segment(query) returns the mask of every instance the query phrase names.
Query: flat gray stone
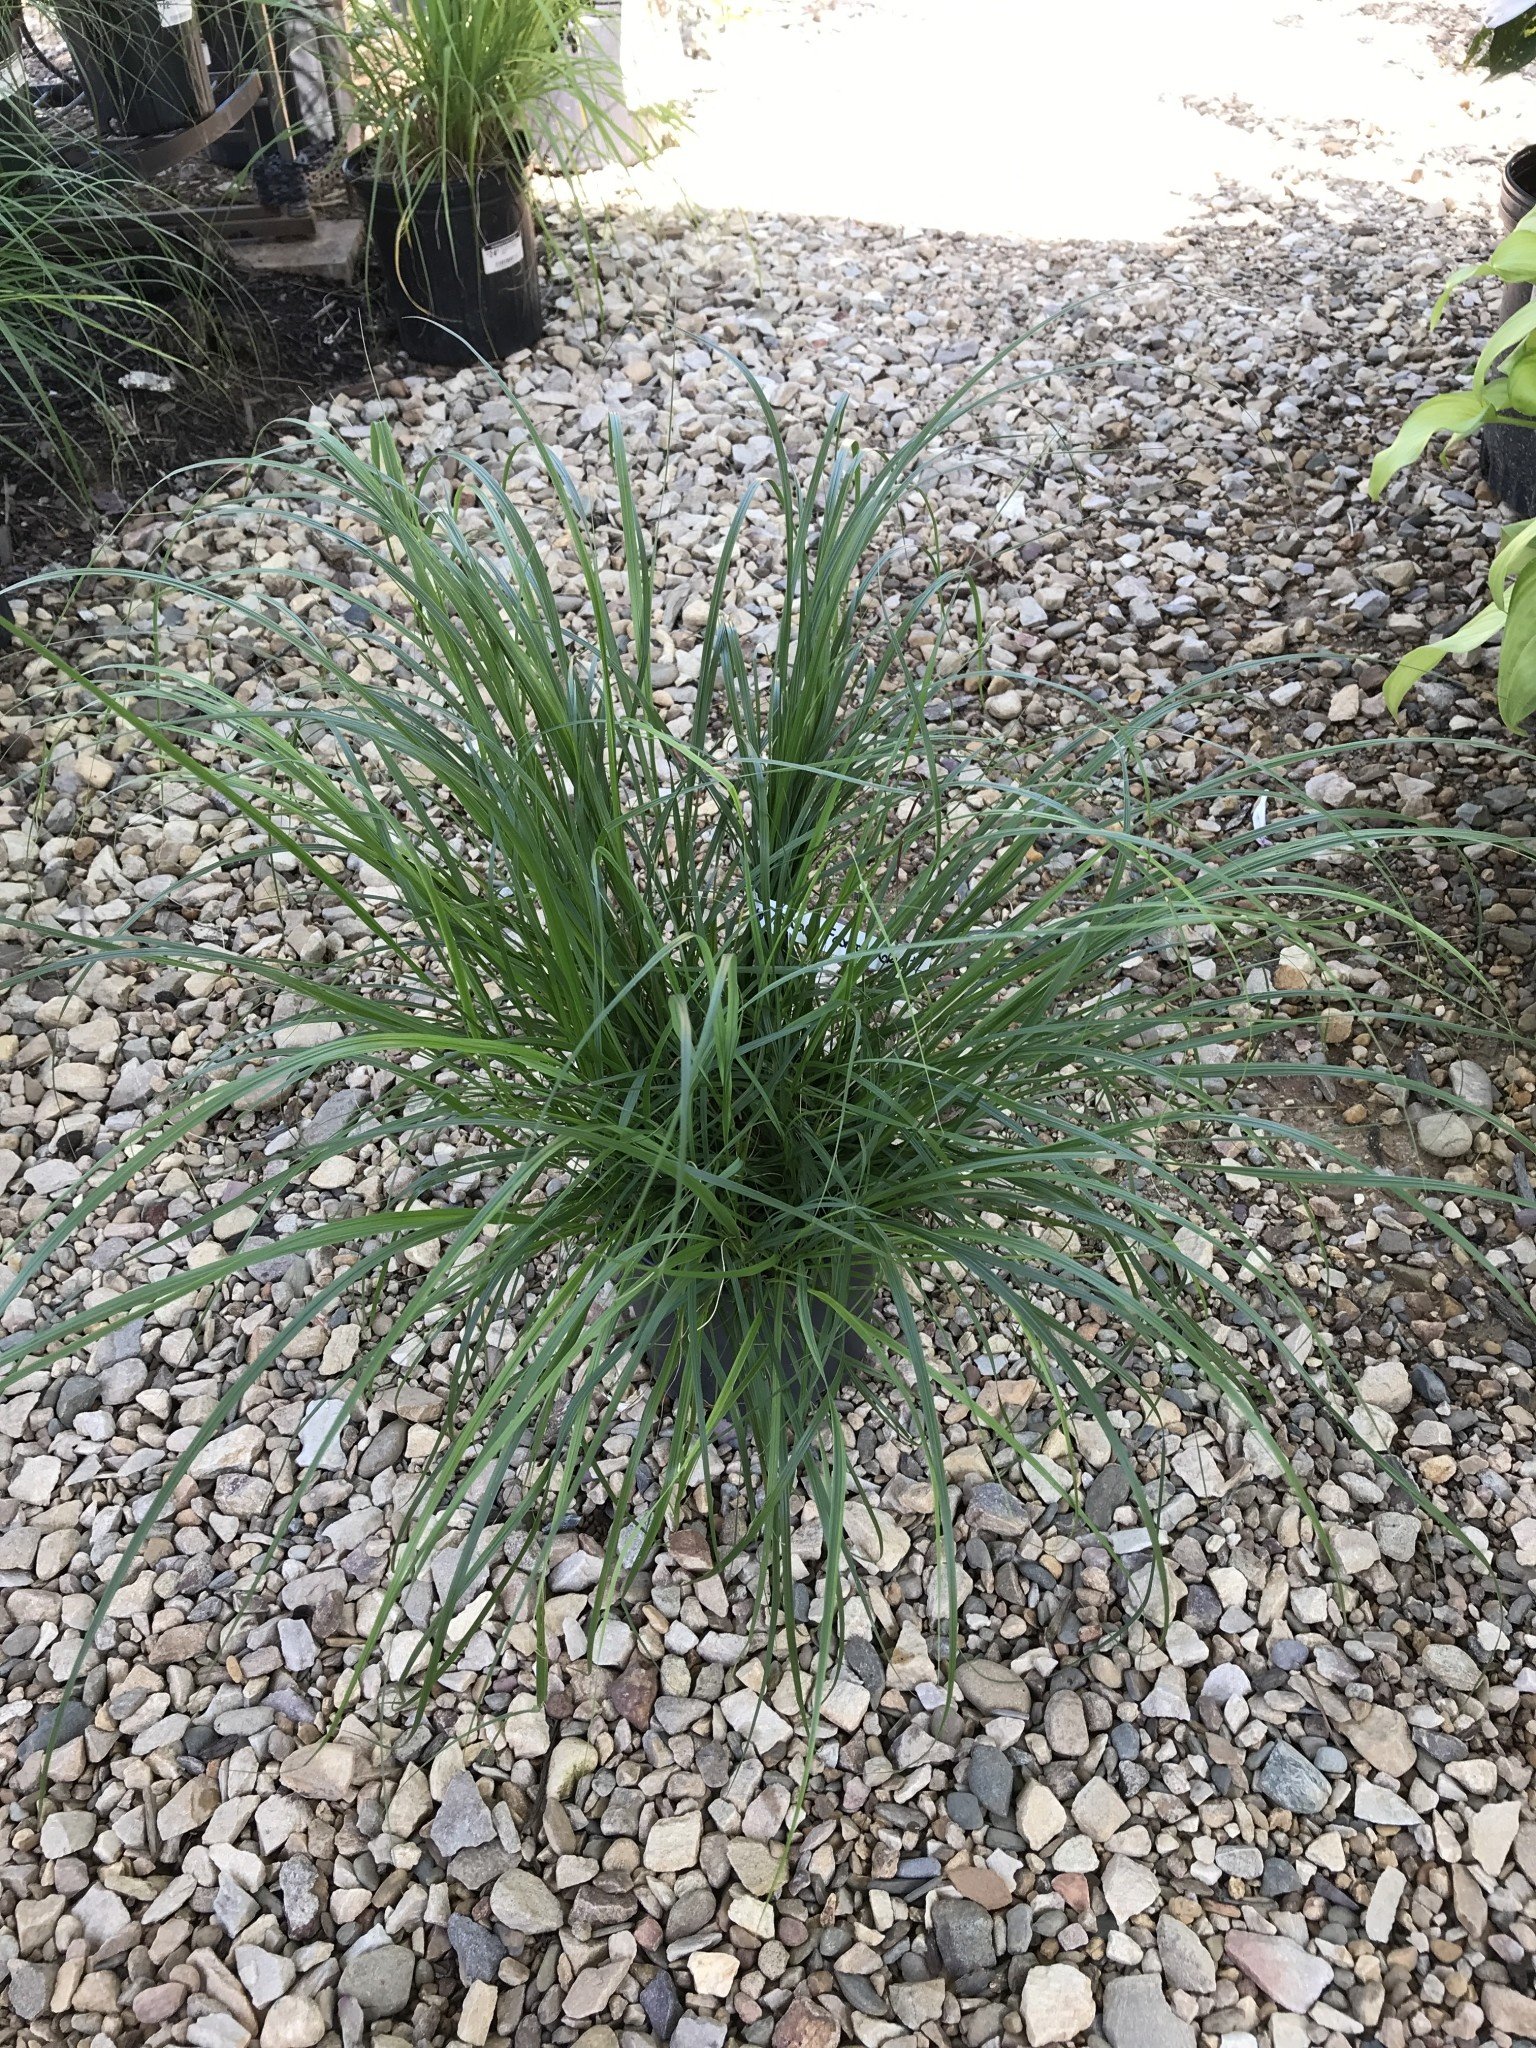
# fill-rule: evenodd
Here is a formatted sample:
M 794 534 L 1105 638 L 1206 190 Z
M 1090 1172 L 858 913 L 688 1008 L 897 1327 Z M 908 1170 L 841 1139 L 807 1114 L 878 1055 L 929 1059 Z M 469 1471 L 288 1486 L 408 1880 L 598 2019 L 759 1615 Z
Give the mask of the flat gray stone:
M 469 1771 L 461 1769 L 449 1780 L 429 1829 L 433 1844 L 445 1864 L 462 1850 L 479 1847 L 492 1841 L 496 1834 L 494 1821 Z
M 1420 1148 L 1435 1159 L 1459 1159 L 1472 1150 L 1474 1139 L 1473 1129 L 1466 1119 L 1454 1111 L 1442 1110 L 1432 1112 L 1422 1117 L 1417 1124 L 1416 1133 Z
M 1111 1978 L 1103 1987 L 1100 2028 L 1110 2048 L 1194 2048 L 1195 2030 L 1191 2023 L 1181 2019 L 1171 2010 L 1160 1982 L 1149 1974 L 1134 1974 Z
M 348 1953 L 339 1981 L 339 1992 L 355 1999 L 367 2019 L 389 2018 L 403 2011 L 411 2000 L 414 1983 L 415 1959 L 411 1950 L 385 1940 L 361 1953 L 355 1948 Z
M 1225 1955 L 1267 1996 L 1288 2012 L 1303 2014 L 1309 2011 L 1333 1981 L 1333 1967 L 1323 1958 L 1305 1950 L 1288 1937 L 1264 1935 L 1242 1929 L 1226 1936 Z
M 450 1915 L 447 1925 L 447 1936 L 457 1959 L 461 1983 L 467 1985 L 474 1982 L 496 1983 L 500 1963 L 507 1953 L 505 1945 L 494 1931 L 468 1915 L 455 1913 Z
M 976 1902 L 965 1898 L 941 1896 L 934 1899 L 932 1909 L 932 1926 L 946 1971 L 955 1977 L 993 1969 L 997 1963 L 992 1914 Z
M 1156 1934 L 1158 1952 L 1166 1981 L 1172 1988 L 1205 1997 L 1214 1991 L 1217 1979 L 1216 1963 L 1203 1942 L 1188 1925 L 1171 1913 L 1165 1912 L 1159 1918 Z
M 1332 1795 L 1329 1780 L 1312 1762 L 1288 1743 L 1278 1740 L 1272 1747 L 1255 1780 L 1256 1788 L 1274 1805 L 1296 1814 L 1309 1815 L 1322 1812 Z
M 962 1697 L 973 1707 L 986 1714 L 1017 1713 L 1027 1717 L 1032 1711 L 1034 1702 L 1026 1679 L 1000 1663 L 977 1661 L 957 1666 L 956 1685 Z
M 1015 1772 L 1014 1767 L 1003 1753 L 991 1744 L 978 1744 L 971 1752 L 967 1772 L 967 1787 L 984 1808 L 995 1815 L 1006 1817 L 1011 1813 Z
M 1089 1747 L 1089 1736 L 1081 1696 L 1074 1690 L 1055 1690 L 1047 1696 L 1044 1712 L 1044 1736 L 1054 1756 L 1069 1759 L 1076 1759 L 1085 1756 Z
M 564 1914 L 560 1902 L 544 1883 L 531 1871 L 517 1869 L 506 1873 L 497 1880 L 491 1895 L 491 1909 L 496 1921 L 517 1933 L 532 1935 L 553 1932 L 563 1924 Z
M 1432 1682 L 1452 1690 L 1471 1693 L 1481 1683 L 1482 1673 L 1470 1655 L 1454 1644 L 1435 1643 L 1426 1647 L 1420 1658 L 1420 1667 Z

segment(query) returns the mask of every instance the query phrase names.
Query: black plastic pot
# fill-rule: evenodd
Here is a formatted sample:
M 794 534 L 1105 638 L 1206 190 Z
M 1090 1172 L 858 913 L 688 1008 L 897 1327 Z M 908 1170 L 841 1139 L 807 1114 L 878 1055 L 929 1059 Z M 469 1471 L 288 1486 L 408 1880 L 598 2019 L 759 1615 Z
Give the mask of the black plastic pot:
M 244 0 L 214 0 L 199 10 L 208 49 L 217 98 L 223 98 L 253 72 L 263 69 L 264 52 L 258 26 Z M 205 154 L 215 165 L 232 170 L 244 169 L 277 132 L 266 96 L 231 129 L 208 144 Z
M 469 364 L 481 358 L 493 362 L 536 343 L 544 331 L 537 245 L 530 203 L 520 173 L 509 165 L 483 169 L 474 183 L 458 180 L 427 186 L 408 215 L 402 189 L 392 180 L 373 176 L 369 161 L 354 157 L 347 160 L 346 175 L 368 221 L 371 252 L 404 347 L 414 356 L 434 363 Z
M 190 128 L 213 111 L 213 103 L 206 73 L 193 57 L 195 39 L 188 36 L 185 25 L 194 19 L 190 0 L 168 0 L 163 8 L 153 0 L 119 0 L 99 11 L 71 6 L 60 10 L 58 22 L 85 90 L 99 131 L 129 137 L 158 136 Z
M 1485 480 L 1515 516 L 1522 519 L 1536 516 L 1536 426 L 1528 428 L 1510 424 L 1497 424 L 1484 428 L 1479 436 L 1480 467 Z M 1504 166 L 1501 180 L 1500 211 L 1504 234 L 1510 233 L 1536 204 L 1536 147 L 1527 147 L 1514 154 Z M 1503 289 L 1499 314 L 1500 324 L 1529 301 L 1530 285 L 1508 284 Z

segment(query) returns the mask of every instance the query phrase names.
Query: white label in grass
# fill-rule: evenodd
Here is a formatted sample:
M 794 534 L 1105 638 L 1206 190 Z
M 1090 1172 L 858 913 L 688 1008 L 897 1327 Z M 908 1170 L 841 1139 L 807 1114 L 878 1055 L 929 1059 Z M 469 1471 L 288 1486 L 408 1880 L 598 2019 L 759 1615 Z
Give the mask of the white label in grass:
M 20 54 L 13 54 L 0 65 L 0 99 L 4 99 L 26 90 L 27 82 Z
M 517 268 L 523 260 L 523 248 L 521 232 L 482 246 L 482 264 L 485 275 L 496 274 Z
M 157 12 L 162 27 L 171 28 L 178 27 L 190 22 L 193 18 L 193 7 L 192 0 L 157 0 Z

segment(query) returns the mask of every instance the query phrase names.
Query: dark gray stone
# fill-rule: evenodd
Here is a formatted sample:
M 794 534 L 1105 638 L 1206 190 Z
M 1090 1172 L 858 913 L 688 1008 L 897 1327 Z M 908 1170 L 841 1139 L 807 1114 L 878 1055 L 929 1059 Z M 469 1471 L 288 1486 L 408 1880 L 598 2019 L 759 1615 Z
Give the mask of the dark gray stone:
M 844 1662 L 859 1681 L 867 1687 L 876 1699 L 886 1690 L 887 1679 L 886 1666 L 871 1642 L 861 1637 L 850 1637 L 844 1646 Z
M 1183 1617 L 1201 1637 L 1212 1635 L 1219 1627 L 1223 1610 L 1221 1602 L 1213 1588 L 1202 1580 L 1189 1585 L 1185 1596 Z
M 45 1711 L 38 1725 L 18 1743 L 17 1760 L 21 1762 L 46 1749 L 52 1740 L 56 1746 L 71 1740 L 92 1724 L 92 1711 L 79 1699 L 71 1699 L 51 1713 Z
M 77 1373 L 68 1375 L 59 1385 L 54 1396 L 53 1409 L 61 1429 L 70 1429 L 77 1417 L 98 1405 L 100 1398 L 99 1381 L 95 1375 Z
M 507 1952 L 504 1944 L 495 1932 L 467 1915 L 455 1913 L 450 1915 L 447 1925 L 448 1938 L 457 1958 L 461 1982 L 467 1986 L 474 1982 L 496 1982 L 500 1964 Z
M 967 1787 L 982 1806 L 995 1815 L 1007 1818 L 1012 1813 L 1015 1773 L 1014 1768 L 1005 1755 L 991 1744 L 979 1744 L 971 1751 L 967 1773 Z
M 703 1886 L 679 1896 L 669 1911 L 665 1927 L 666 1938 L 669 1943 L 687 1939 L 714 1920 L 717 1908 L 713 1893 Z
M 1261 1883 L 1261 1892 L 1265 1897 L 1276 1899 L 1285 1897 L 1300 1889 L 1300 1877 L 1295 1865 L 1288 1858 L 1270 1857 L 1265 1859 Z
M 408 1431 L 407 1424 L 398 1417 L 386 1423 L 363 1448 L 358 1459 L 357 1471 L 360 1479 L 368 1480 L 398 1464 L 404 1454 Z
M 860 1974 L 834 1971 L 835 1980 L 841 1995 L 854 2010 L 867 2016 L 877 2018 L 887 2016 L 889 2009 L 885 2001 L 875 1989 L 870 1979 Z
M 1107 1529 L 1116 1510 L 1130 1499 L 1130 1480 L 1119 1463 L 1112 1460 L 1095 1474 L 1084 1495 L 1084 1513 L 1089 1522 L 1098 1529 Z
M 964 1831 L 973 1832 L 982 1828 L 985 1823 L 984 1811 L 978 1799 L 969 1790 L 954 1790 L 946 1796 L 946 1810 L 951 1820 Z
M 1034 1935 L 1033 1914 L 1029 1905 L 1020 1903 L 1009 1908 L 1005 1916 L 1005 1946 L 1009 1956 L 1026 1954 L 1032 1945 Z
M 347 1088 L 334 1091 L 321 1102 L 301 1132 L 301 1140 L 306 1146 L 323 1143 L 339 1135 L 356 1117 L 368 1098 L 362 1090 Z
M 1274 1805 L 1296 1814 L 1309 1815 L 1321 1812 L 1331 1796 L 1331 1787 L 1327 1778 L 1312 1762 L 1286 1742 L 1276 1741 L 1255 1779 L 1256 1788 Z
M 1436 1407 L 1448 1404 L 1451 1397 L 1445 1381 L 1426 1364 L 1420 1362 L 1409 1366 L 1408 1375 L 1415 1392 L 1428 1404 Z
M 669 2041 L 683 2010 L 682 2003 L 671 1975 L 664 1969 L 659 1969 L 640 1990 L 639 1999 L 654 2033 L 661 2042 Z
M 977 1903 L 964 1897 L 934 1897 L 932 1908 L 932 1926 L 944 1967 L 949 1974 L 959 1976 L 992 1969 L 996 1962 L 993 1915 Z

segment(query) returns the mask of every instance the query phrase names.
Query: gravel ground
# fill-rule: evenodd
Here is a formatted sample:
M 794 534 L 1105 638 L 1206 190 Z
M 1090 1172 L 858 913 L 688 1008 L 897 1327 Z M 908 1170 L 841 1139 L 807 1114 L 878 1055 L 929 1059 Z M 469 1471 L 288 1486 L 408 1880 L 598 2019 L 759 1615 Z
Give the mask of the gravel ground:
M 551 1693 L 536 1705 L 532 1623 L 477 1707 L 478 1638 L 416 1727 L 393 1679 L 413 1640 L 407 1613 L 339 1726 L 328 1714 L 368 1626 L 385 1547 L 433 1441 L 448 1370 L 434 1348 L 324 1451 L 326 1386 L 359 1342 L 350 1309 L 290 1350 L 197 1463 L 93 1643 L 80 1696 L 62 1710 L 45 1814 L 36 1795 L 51 1716 L 128 1528 L 213 1406 L 223 1376 L 321 1275 L 281 1253 L 301 1208 L 271 1220 L 272 1255 L 207 1307 L 135 1328 L 0 1403 L 0 1769 L 4 2038 L 276 2048 L 359 2042 L 812 2047 L 1087 2041 L 1122 2048 L 1535 2040 L 1536 1391 L 1530 1333 L 1420 1230 L 1319 1205 L 1249 1220 L 1360 1368 L 1360 1391 L 1436 1500 L 1486 1543 L 1487 1569 L 1409 1507 L 1304 1403 L 1286 1421 L 1347 1572 L 1336 1586 L 1274 1471 L 1202 1384 L 1171 1369 L 1139 1454 L 1172 1457 L 1168 1613 L 1137 1616 L 1139 1539 L 1107 1463 L 1094 1482 L 1115 1555 L 982 1458 L 956 1415 L 950 1461 L 963 1561 L 959 1692 L 949 1708 L 934 1664 L 931 1502 L 869 1415 L 849 1416 L 878 1515 L 867 1535 L 884 1600 L 816 1730 L 811 1808 L 774 1891 L 806 1733 L 754 1654 L 744 1578 L 712 1576 L 693 1529 L 654 1559 L 624 1622 L 586 1641 L 595 1539 L 572 1529 L 551 1584 Z M 1230 680 L 1208 712 L 1172 712 L 1147 767 L 1173 787 L 1232 749 L 1308 752 L 1337 798 L 1486 833 L 1468 866 L 1426 857 L 1404 886 L 1479 952 L 1527 1041 L 1536 1029 L 1536 901 L 1515 844 L 1536 831 L 1530 752 L 1500 744 L 1481 663 L 1423 687 L 1397 744 L 1378 689 L 1393 656 L 1473 601 L 1497 521 L 1467 459 L 1413 476 L 1384 510 L 1360 496 L 1368 457 L 1455 350 L 1422 332 L 1437 279 L 1479 243 L 1485 215 L 1340 179 L 1326 204 L 1227 194 L 1198 229 L 1165 246 L 1030 245 L 794 219 L 627 221 L 605 266 L 606 332 L 569 301 L 515 386 L 586 489 L 602 490 L 606 414 L 625 419 L 668 598 L 660 702 L 686 713 L 713 547 L 765 448 L 740 376 L 711 341 L 768 378 L 803 447 L 839 392 L 872 445 L 893 441 L 990 351 L 1055 312 L 1025 356 L 1060 368 L 988 407 L 933 499 L 947 557 L 974 570 L 990 654 L 1023 673 L 983 702 L 965 688 L 967 607 L 950 619 L 953 746 L 1001 735 L 1026 763 L 1059 721 L 1058 678 L 1127 707 L 1237 658 L 1312 655 Z M 343 951 L 345 925 L 281 905 L 271 871 L 193 872 L 244 830 L 20 666 L 0 692 L 7 793 L 0 911 L 105 931 L 177 876 L 187 926 L 222 942 Z M 0 1238 L 24 1233 L 202 1052 L 250 1027 L 226 979 L 97 970 L 74 991 L 38 978 L 0 1012 Z M 209 1126 L 8 1320 L 148 1275 L 160 1229 L 257 1181 L 284 1129 L 349 1111 L 372 1077 L 342 1065 L 306 1095 Z M 1482 1110 L 1528 1125 L 1536 1072 L 1504 1054 L 1451 1070 L 1428 1038 L 1421 1056 L 1467 1103 L 1447 1142 L 1464 1230 L 1532 1289 L 1536 1197 Z M 485 377 L 407 377 L 328 409 L 348 434 L 388 417 L 416 464 L 517 448 L 512 410 Z M 132 597 L 102 586 L 67 626 L 77 658 L 107 660 L 146 631 Z M 267 1534 L 316 1455 L 322 1468 L 277 1575 L 238 1613 Z M 377 1202 L 395 1161 L 362 1140 L 353 1177 L 306 1193 L 306 1215 Z M 276 685 L 190 609 L 173 631 L 247 696 Z M 935 1319 L 1007 1384 L 1007 1328 L 936 1298 Z M 175 502 L 132 523 L 120 559 L 180 550 Z M 733 593 L 744 629 L 764 615 L 760 556 Z M 1478 1198 L 1481 1185 L 1522 1194 L 1524 1233 Z M 1403 1113 L 1383 1096 L 1346 1118 L 1390 1131 Z M 1330 764 L 1320 750 L 1340 738 L 1384 742 Z M 253 524 L 241 546 L 282 548 L 284 529 Z

